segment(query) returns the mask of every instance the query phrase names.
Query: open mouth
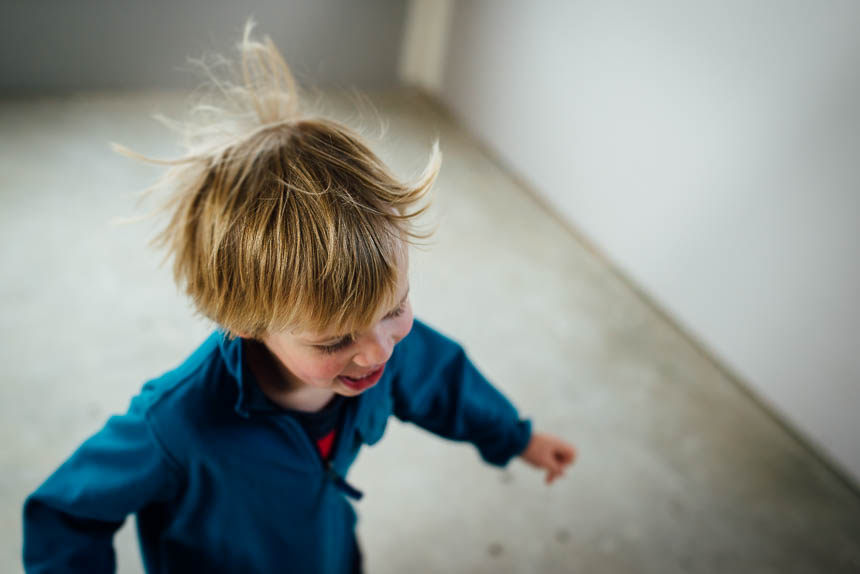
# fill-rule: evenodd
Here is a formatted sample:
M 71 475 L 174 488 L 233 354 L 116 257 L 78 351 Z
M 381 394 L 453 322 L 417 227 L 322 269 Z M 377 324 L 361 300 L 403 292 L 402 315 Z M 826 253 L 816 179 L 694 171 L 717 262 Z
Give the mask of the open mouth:
M 342 375 L 338 376 L 338 379 L 347 386 L 355 390 L 363 390 L 375 384 L 381 377 L 385 368 L 385 364 L 383 366 L 363 377 L 357 378 L 349 377 Z

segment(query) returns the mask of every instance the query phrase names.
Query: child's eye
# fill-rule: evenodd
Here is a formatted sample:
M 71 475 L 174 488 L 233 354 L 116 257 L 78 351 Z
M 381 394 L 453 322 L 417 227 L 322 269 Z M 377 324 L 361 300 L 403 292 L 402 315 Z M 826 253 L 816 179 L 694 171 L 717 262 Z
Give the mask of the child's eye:
M 344 349 L 352 344 L 354 340 L 352 336 L 347 336 L 330 345 L 318 345 L 317 348 L 323 352 L 332 354 Z M 386 319 L 398 317 L 398 316 L 402 315 L 405 310 L 406 303 L 404 302 L 396 309 L 385 316 Z
M 400 316 L 404 312 L 405 308 L 405 302 L 402 304 L 396 309 L 388 314 L 385 318 L 394 318 Z
M 316 347 L 326 353 L 335 353 L 351 345 L 353 341 L 352 337 L 348 336 L 330 345 L 323 345 Z

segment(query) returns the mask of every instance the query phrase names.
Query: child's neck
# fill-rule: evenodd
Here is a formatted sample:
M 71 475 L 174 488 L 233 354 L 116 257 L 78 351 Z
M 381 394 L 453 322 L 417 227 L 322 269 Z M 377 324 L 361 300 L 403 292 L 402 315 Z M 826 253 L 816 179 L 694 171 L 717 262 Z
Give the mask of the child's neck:
M 289 409 L 310 412 L 316 412 L 322 410 L 331 401 L 335 394 L 331 389 L 324 389 L 312 387 L 306 387 L 306 388 L 283 395 L 266 393 L 265 389 L 262 391 L 274 402 L 280 406 Z
M 312 412 L 318 411 L 325 407 L 335 395 L 334 390 L 295 383 L 277 359 L 273 357 L 264 344 L 245 339 L 243 350 L 251 371 L 254 376 L 259 387 L 264 394 L 277 405 L 288 409 Z

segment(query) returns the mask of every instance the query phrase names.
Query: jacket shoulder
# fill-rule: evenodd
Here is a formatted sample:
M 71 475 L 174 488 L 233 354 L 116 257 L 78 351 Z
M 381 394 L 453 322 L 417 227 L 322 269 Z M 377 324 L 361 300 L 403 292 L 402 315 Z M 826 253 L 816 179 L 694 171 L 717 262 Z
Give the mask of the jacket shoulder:
M 219 345 L 222 335 L 216 331 L 211 335 L 177 367 L 145 383 L 140 392 L 132 401 L 131 410 L 147 419 L 159 435 L 172 435 L 176 433 L 177 421 L 192 422 L 195 416 L 207 410 L 207 403 L 218 402 L 224 383 L 225 367 Z
M 461 343 L 432 327 L 422 320 L 415 318 L 411 332 L 394 348 L 393 358 L 397 367 L 401 367 L 407 365 L 411 368 L 428 363 L 451 357 L 463 351 Z
M 145 382 L 140 392 L 135 398 L 136 406 L 144 412 L 149 412 L 156 409 L 174 393 L 183 387 L 193 383 L 202 376 L 217 359 L 218 349 L 218 342 L 217 333 L 213 333 L 179 365 Z

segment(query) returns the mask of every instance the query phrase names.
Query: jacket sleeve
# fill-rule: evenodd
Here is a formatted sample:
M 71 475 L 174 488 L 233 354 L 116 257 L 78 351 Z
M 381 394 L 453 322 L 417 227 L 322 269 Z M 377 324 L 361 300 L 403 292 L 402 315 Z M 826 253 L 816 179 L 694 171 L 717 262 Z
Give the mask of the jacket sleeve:
M 98 573 L 115 571 L 113 536 L 128 515 L 152 502 L 169 500 L 179 488 L 179 469 L 167 457 L 146 419 L 143 397 L 139 395 L 133 401 L 126 415 L 111 417 L 102 429 L 83 443 L 25 502 L 23 512 L 23 562 L 27 573 L 60 572 Z
M 412 331 L 396 348 L 398 352 L 397 371 L 393 379 L 394 413 L 401 421 L 413 423 L 446 439 L 473 442 L 484 460 L 493 465 L 503 467 L 525 449 L 531 437 L 531 419 L 521 419 L 512 403 L 484 377 L 470 360 L 462 346 L 416 319 Z

